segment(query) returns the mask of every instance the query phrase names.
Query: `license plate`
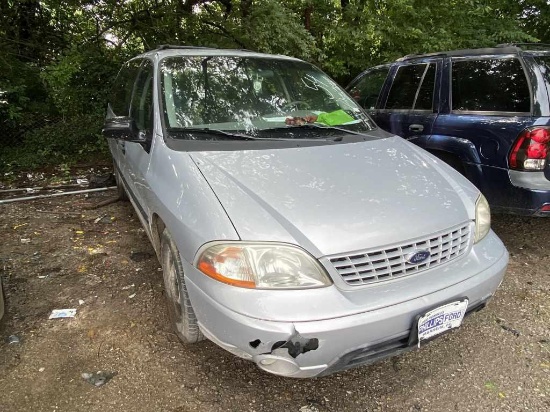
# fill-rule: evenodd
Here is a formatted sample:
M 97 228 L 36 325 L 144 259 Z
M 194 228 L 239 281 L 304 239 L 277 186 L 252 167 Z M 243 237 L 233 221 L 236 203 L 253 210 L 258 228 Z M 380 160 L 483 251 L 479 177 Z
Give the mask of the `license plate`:
M 451 329 L 458 328 L 461 324 L 468 306 L 468 298 L 461 301 L 456 301 L 439 307 L 428 312 L 419 318 L 418 323 L 418 343 L 424 340 L 430 339 Z

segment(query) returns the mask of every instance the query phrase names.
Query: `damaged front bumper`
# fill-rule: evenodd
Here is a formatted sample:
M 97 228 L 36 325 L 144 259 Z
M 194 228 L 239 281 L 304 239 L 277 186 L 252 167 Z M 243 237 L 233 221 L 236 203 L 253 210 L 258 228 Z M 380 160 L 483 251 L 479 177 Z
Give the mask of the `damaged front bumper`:
M 274 374 L 288 377 L 307 378 L 325 375 L 349 368 L 372 363 L 387 357 L 412 349 L 409 338 L 415 316 L 422 314 L 444 302 L 463 297 L 469 298 L 468 312 L 481 309 L 494 293 L 503 279 L 508 260 L 507 252 L 502 248 L 500 252 L 501 257 L 494 260 L 490 266 L 463 281 L 426 295 L 397 304 L 371 310 L 365 304 L 365 312 L 346 316 L 337 316 L 337 307 L 333 318 L 321 320 L 292 322 L 266 320 L 241 314 L 213 299 L 192 281 L 193 273 L 187 285 L 201 329 L 206 337 L 237 356 L 254 361 L 261 369 Z M 462 261 L 461 270 L 468 270 L 468 265 Z M 479 270 L 479 259 L 475 267 Z M 261 299 L 256 305 L 262 306 Z

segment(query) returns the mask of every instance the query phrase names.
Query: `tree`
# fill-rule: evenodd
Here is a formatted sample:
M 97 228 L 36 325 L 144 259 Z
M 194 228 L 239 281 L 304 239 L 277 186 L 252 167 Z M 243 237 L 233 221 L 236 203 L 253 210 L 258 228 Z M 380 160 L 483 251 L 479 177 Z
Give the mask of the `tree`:
M 160 44 L 181 44 L 230 48 L 244 48 L 261 52 L 285 54 L 308 60 L 318 65 L 342 83 L 346 83 L 355 75 L 367 67 L 392 60 L 407 54 L 439 51 L 460 48 L 485 47 L 499 43 L 550 40 L 550 7 L 547 0 L 443 0 L 436 2 L 428 0 L 257 0 L 128 0 L 122 2 L 115 0 L 0 0 L 0 122 L 5 130 L 20 135 L 35 127 L 32 118 L 63 119 L 59 134 L 66 135 L 67 125 L 73 123 L 77 140 L 94 139 L 89 136 L 92 127 L 79 133 L 78 123 L 93 124 L 99 130 L 110 86 L 122 62 L 139 53 L 156 47 Z M 52 128 L 49 135 L 53 139 L 61 139 Z

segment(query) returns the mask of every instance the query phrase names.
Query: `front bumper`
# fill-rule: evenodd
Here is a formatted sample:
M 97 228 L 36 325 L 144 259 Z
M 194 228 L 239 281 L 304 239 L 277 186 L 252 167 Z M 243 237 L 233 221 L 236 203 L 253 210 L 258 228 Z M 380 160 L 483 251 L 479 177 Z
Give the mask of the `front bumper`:
M 446 265 L 445 271 L 454 270 L 464 274 L 460 282 L 450 284 L 446 287 L 390 306 L 371 308 L 365 303 L 363 312 L 345 316 L 338 315 L 339 307 L 333 307 L 333 317 L 320 320 L 302 321 L 273 321 L 242 314 L 231 308 L 228 302 L 213 298 L 192 281 L 204 276 L 190 265 L 184 262 L 188 282 L 187 287 L 202 330 L 207 337 L 223 348 L 240 357 L 252 360 L 261 368 L 271 373 L 288 377 L 305 378 L 324 375 L 348 368 L 371 363 L 386 357 L 409 350 L 408 339 L 415 317 L 441 304 L 464 297 L 469 299 L 469 311 L 482 307 L 493 294 L 501 282 L 508 264 L 508 253 L 491 231 L 487 238 L 474 247 L 479 249 L 475 254 L 473 250 L 464 258 Z M 259 307 L 266 306 L 262 299 L 254 303 Z

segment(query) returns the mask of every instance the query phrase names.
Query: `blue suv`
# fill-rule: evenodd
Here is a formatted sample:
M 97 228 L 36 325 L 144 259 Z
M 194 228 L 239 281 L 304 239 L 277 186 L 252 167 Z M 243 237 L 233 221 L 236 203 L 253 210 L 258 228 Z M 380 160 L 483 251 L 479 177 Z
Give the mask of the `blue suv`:
M 484 193 L 494 211 L 527 215 L 550 216 L 550 46 L 535 44 L 516 44 L 485 48 L 406 56 L 390 64 L 373 67 L 363 72 L 349 84 L 347 90 L 374 119 L 380 127 L 413 142 L 448 163 L 467 177 Z

